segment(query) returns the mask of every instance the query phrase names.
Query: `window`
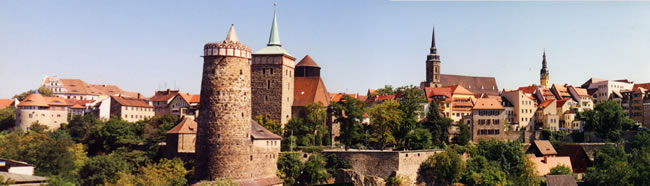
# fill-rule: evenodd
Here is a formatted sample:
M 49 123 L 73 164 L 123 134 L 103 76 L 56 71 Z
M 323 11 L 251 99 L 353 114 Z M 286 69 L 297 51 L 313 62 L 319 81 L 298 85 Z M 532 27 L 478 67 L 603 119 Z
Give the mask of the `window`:
M 274 69 L 270 68 L 270 74 L 273 74 L 273 70 Z
M 491 120 L 487 120 L 487 121 L 488 126 L 491 122 Z
M 270 89 L 271 87 L 270 82 L 271 84 L 270 80 L 267 80 L 267 89 Z
M 263 75 L 266 74 L 266 68 L 263 68 L 263 69 L 262 73 L 263 71 Z

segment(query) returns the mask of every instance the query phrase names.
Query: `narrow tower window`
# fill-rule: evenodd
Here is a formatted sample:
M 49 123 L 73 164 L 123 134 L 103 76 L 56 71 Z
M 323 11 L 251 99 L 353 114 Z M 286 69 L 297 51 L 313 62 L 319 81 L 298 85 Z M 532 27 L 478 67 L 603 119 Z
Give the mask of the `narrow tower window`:
M 270 80 L 267 80 L 267 89 L 270 89 L 271 88 L 271 84 L 269 83 L 271 83 Z

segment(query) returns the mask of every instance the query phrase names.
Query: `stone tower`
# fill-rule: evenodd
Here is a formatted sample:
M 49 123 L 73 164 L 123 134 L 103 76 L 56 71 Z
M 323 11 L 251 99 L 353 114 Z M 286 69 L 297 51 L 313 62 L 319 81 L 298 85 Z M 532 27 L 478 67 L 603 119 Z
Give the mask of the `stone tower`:
M 543 58 L 542 65 L 543 65 L 540 71 L 540 86 L 544 88 L 550 88 L 549 85 L 549 71 L 547 68 L 547 64 L 545 51 L 544 49 Z
M 195 175 L 197 180 L 211 180 L 222 177 L 229 177 L 233 179 L 244 179 L 252 177 L 249 166 L 252 159 L 251 128 L 251 93 L 250 68 L 249 61 L 251 57 L 251 49 L 239 42 L 233 25 L 231 27 L 226 38 L 227 39 L 218 43 L 207 43 L 204 47 L 204 60 L 202 76 L 197 134 L 196 143 L 196 150 Z
M 295 58 L 282 48 L 279 35 L 275 9 L 273 19 L 269 40 L 266 47 L 252 54 L 251 71 L 252 106 L 252 113 L 251 117 L 255 117 L 262 114 L 267 114 L 272 119 L 280 121 L 284 126 L 292 116 L 291 109 L 294 99 L 293 95 Z
M 437 53 L 437 50 L 435 42 L 435 27 L 432 32 L 432 40 L 431 45 L 430 52 L 427 56 L 426 65 L 426 81 L 422 83 L 424 88 L 425 87 L 441 87 L 442 85 L 440 81 L 440 57 Z

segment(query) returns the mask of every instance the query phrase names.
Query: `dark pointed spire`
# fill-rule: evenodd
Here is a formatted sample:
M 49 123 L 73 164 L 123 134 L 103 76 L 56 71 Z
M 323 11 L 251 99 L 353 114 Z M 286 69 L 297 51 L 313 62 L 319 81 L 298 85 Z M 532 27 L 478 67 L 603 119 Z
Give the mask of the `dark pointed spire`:
M 540 69 L 540 74 L 548 74 L 547 64 L 546 57 L 546 53 L 544 48 L 543 56 L 542 65 L 543 65 L 541 71 Z
M 435 27 L 434 25 L 432 32 L 432 39 L 431 48 L 436 48 L 435 39 Z

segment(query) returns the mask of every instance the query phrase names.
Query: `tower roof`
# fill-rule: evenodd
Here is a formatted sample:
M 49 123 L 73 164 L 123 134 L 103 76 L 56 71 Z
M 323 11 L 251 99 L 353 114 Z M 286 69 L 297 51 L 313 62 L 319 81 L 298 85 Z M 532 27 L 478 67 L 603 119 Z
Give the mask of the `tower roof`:
M 234 24 L 232 24 L 227 35 L 226 40 L 226 41 L 239 42 L 237 35 L 235 31 L 235 29 Z
M 435 40 L 435 27 L 433 27 L 432 32 L 432 39 L 431 48 L 435 48 L 436 47 Z
M 307 55 L 295 66 L 305 66 L 314 67 L 318 67 L 320 68 L 313 60 L 309 55 Z
M 549 72 L 547 68 L 546 53 L 544 48 L 543 57 L 543 62 L 542 60 L 543 65 L 541 70 L 540 71 L 541 74 L 548 74 L 548 72 Z
M 281 46 L 278 28 L 277 24 L 276 11 L 274 7 L 274 13 L 273 17 L 272 26 L 269 38 L 269 42 L 267 43 L 267 47 L 263 48 L 259 50 L 252 54 L 281 54 L 289 56 L 292 58 L 294 57 L 290 54 L 284 49 Z

